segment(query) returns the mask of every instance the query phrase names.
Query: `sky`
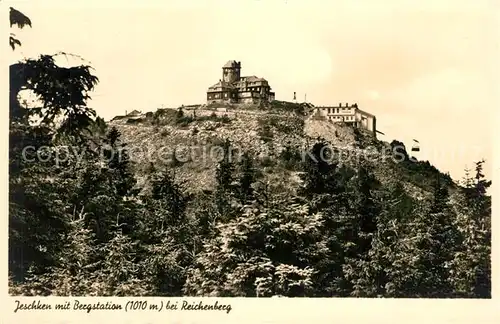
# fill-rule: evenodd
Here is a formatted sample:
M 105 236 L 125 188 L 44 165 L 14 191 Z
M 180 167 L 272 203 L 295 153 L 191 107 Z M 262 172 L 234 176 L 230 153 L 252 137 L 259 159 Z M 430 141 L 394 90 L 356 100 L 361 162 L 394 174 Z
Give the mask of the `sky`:
M 62 51 L 77 54 L 90 61 L 100 81 L 93 94 L 89 106 L 106 119 L 134 110 L 153 111 L 162 106 L 173 107 L 204 102 L 207 88 L 221 79 L 221 67 L 229 60 L 242 61 L 242 75 L 254 75 L 266 78 L 275 92 L 278 100 L 292 100 L 295 91 L 300 102 L 305 99 L 316 105 L 331 105 L 340 103 L 357 103 L 361 109 L 376 115 L 380 139 L 388 141 L 398 139 L 411 148 L 413 138 L 419 140 L 421 150 L 415 157 L 430 162 L 457 179 L 461 178 L 465 167 L 473 167 L 473 162 L 485 157 L 487 175 L 491 175 L 493 164 L 493 134 L 498 103 L 498 42 L 500 38 L 496 16 L 500 5 L 493 1 L 432 0 L 428 1 L 390 0 L 379 1 L 251 0 L 114 1 L 110 0 L 64 1 L 59 0 L 27 1 L 17 0 L 10 4 L 30 17 L 33 23 L 32 29 L 12 30 L 23 43 L 21 49 L 9 53 L 11 62 L 27 57 Z

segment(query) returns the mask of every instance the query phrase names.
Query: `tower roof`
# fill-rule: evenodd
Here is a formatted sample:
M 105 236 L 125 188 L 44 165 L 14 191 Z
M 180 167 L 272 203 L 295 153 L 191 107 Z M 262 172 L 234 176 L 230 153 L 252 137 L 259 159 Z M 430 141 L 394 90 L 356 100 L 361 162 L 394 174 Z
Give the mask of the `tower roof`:
M 230 60 L 222 67 L 225 68 L 231 68 L 237 65 L 238 65 L 239 62 L 238 62 L 234 60 Z

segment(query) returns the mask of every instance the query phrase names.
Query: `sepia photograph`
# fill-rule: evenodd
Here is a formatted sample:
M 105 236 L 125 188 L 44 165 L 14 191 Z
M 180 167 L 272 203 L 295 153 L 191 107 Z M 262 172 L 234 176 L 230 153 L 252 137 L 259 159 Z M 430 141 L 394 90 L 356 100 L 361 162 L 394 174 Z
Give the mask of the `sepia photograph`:
M 10 296 L 152 297 L 288 297 L 482 299 L 492 299 L 492 219 L 494 92 L 496 44 L 492 1 L 304 1 L 295 0 L 188 1 L 44 1 L 0 2 L 8 8 L 10 23 L 9 47 L 4 46 L 9 65 L 8 220 L 8 292 Z M 207 307 L 223 307 L 229 314 L 227 300 L 201 301 Z

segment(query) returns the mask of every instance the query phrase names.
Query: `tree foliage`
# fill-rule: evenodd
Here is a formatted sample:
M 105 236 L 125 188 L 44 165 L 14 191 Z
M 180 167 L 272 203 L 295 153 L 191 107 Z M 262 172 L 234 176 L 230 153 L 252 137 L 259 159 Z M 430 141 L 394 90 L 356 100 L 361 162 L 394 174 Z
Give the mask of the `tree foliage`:
M 118 129 L 109 125 L 86 105 L 98 80 L 88 65 L 64 68 L 57 65 L 53 54 L 12 64 L 10 80 L 9 205 L 9 289 L 15 295 L 146 296 L 232 296 L 255 297 L 285 296 L 290 297 L 358 297 L 491 298 L 491 197 L 486 193 L 491 184 L 483 174 L 484 161 L 477 162 L 472 176 L 469 172 L 460 185 L 451 186 L 448 178 L 424 163 L 403 165 L 412 177 L 421 176 L 431 188 L 423 197 L 413 197 L 405 187 L 405 179 L 397 179 L 382 187 L 373 162 L 362 160 L 348 165 L 330 162 L 337 149 L 319 138 L 301 161 L 296 148 L 288 147 L 280 157 L 287 171 L 300 171 L 301 184 L 285 192 L 275 189 L 288 183 L 273 184 L 263 180 L 251 154 L 247 151 L 237 163 L 228 140 L 223 143 L 221 158 L 215 170 L 213 191 L 189 193 L 175 174 L 175 167 L 151 166 L 149 178 L 138 180 L 127 146 Z M 42 106 L 33 108 L 23 107 L 18 98 L 19 92 L 30 89 L 38 96 Z M 11 26 L 31 26 L 31 20 L 17 10 L 11 8 Z M 181 125 L 188 122 L 180 109 L 176 118 Z M 405 148 L 399 153 L 407 159 Z
M 21 12 L 11 7 L 10 8 L 10 13 L 9 11 L 10 21 L 10 27 L 14 26 L 15 24 L 18 28 L 22 29 L 26 26 L 32 27 L 32 24 L 30 19 L 25 15 Z M 17 39 L 15 34 L 11 33 L 9 37 L 9 45 L 11 46 L 12 50 L 15 50 L 16 46 L 21 46 L 21 42 Z

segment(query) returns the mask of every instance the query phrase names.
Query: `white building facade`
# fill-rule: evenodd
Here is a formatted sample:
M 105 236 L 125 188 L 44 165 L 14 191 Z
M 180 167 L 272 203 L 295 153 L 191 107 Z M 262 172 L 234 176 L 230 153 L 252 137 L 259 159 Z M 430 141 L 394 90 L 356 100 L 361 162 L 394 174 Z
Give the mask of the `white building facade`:
M 338 106 L 319 106 L 315 107 L 314 113 L 314 117 L 329 120 L 333 122 L 342 122 L 348 124 L 353 124 L 354 126 L 363 128 L 376 134 L 376 117 L 373 115 L 362 110 L 358 108 L 357 104 L 350 105 L 347 103 L 343 106 L 341 102 Z

